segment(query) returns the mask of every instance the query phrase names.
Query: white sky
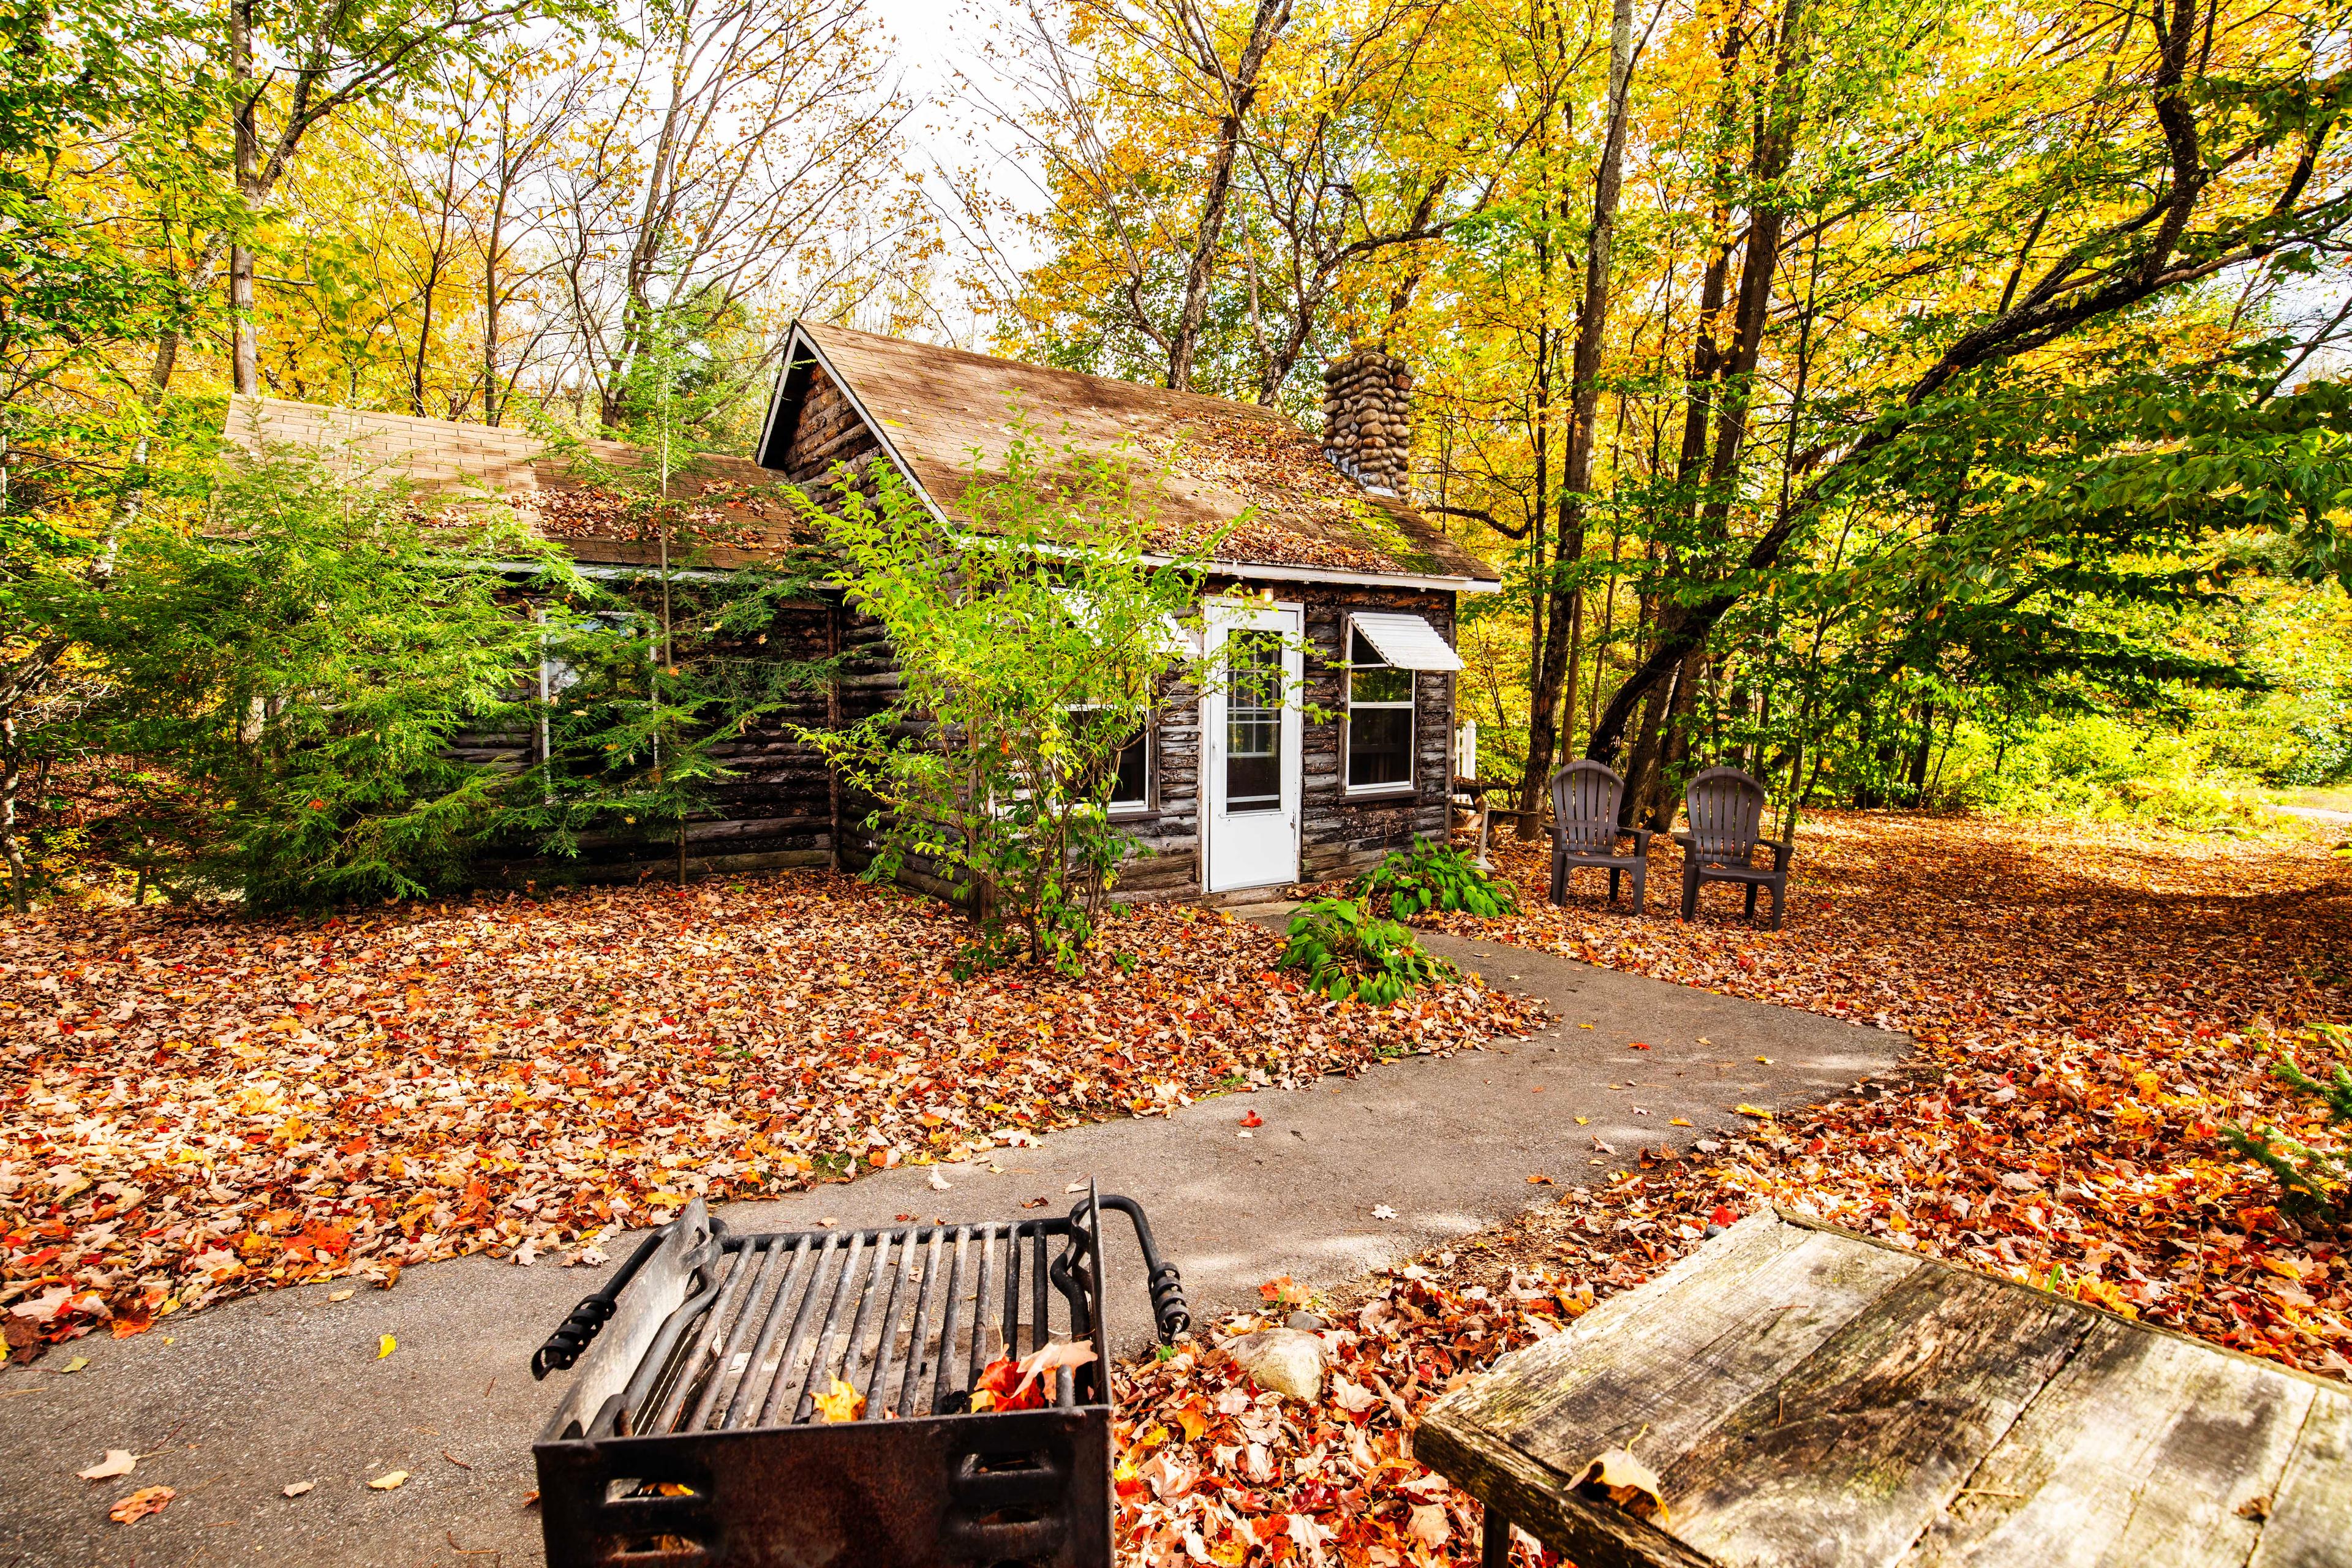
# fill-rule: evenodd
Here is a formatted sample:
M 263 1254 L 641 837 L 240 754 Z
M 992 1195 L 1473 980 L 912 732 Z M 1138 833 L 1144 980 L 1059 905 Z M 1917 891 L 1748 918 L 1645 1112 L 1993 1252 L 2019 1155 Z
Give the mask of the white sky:
M 1029 213 L 1045 205 L 1040 184 L 1012 150 L 1013 142 L 987 110 L 959 89 L 959 71 L 1000 91 L 981 55 L 990 13 L 1011 9 L 1000 0 L 866 0 L 869 7 L 897 40 L 897 58 L 907 92 L 917 107 L 907 131 L 917 157 L 936 169 L 981 171 L 988 193 Z M 979 323 L 965 321 L 947 323 L 945 334 L 970 347 Z M 943 210 L 952 253 L 961 215 Z M 1018 240 L 1019 233 L 1007 228 L 996 235 L 1000 242 Z M 1013 256 L 1015 265 L 1026 265 L 1035 258 L 1023 250 Z M 952 289 L 941 289 L 941 304 L 948 304 Z M 928 172 L 931 184 L 940 183 L 939 175 Z M 950 255 L 950 268 L 961 259 Z

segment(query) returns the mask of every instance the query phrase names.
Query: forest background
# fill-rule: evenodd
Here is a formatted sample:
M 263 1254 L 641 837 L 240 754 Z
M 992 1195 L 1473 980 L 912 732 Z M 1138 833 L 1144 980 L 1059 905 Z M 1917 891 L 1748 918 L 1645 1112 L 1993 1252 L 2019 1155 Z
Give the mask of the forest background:
M 1385 342 L 1415 374 L 1414 498 L 1503 571 L 1505 593 L 1465 603 L 1460 715 L 1481 725 L 1482 773 L 1534 792 L 1570 755 L 1601 755 L 1629 773 L 1634 810 L 1662 822 L 1690 768 L 1729 761 L 1812 803 L 2150 812 L 2189 826 L 2244 826 L 2264 794 L 2352 784 L 2352 411 L 2342 345 L 2352 322 L 2347 5 L 2162 0 L 1990 10 L 1944 0 L 1064 0 L 961 12 L 955 54 L 935 30 L 900 39 L 860 0 L 79 1 L 13 11 L 0 57 L 0 814 L 36 837 L 113 678 L 40 616 L 44 583 L 104 580 L 131 524 L 218 525 L 224 401 L 236 390 L 517 427 L 746 451 L 790 321 L 803 315 L 1320 414 L 1322 363 L 1354 342 Z

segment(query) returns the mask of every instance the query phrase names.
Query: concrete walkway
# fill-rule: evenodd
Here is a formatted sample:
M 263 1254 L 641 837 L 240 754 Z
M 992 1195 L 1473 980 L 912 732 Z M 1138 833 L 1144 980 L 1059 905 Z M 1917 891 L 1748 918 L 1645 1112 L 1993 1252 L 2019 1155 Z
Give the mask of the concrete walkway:
M 1739 1124 L 1736 1103 L 1790 1108 L 1831 1098 L 1901 1058 L 1904 1037 L 1488 943 L 1431 937 L 1427 945 L 1496 983 L 1540 995 L 1560 1017 L 1526 1045 L 1398 1063 L 1302 1090 L 1211 1099 L 1166 1118 L 1095 1124 L 946 1173 L 952 1190 L 931 1190 L 924 1169 L 901 1169 L 775 1202 L 730 1205 L 722 1214 L 734 1229 L 887 1224 L 901 1213 L 958 1220 L 1007 1217 L 1034 1197 L 1064 1206 L 1067 1184 L 1088 1177 L 1143 1201 L 1202 1320 L 1256 1299 L 1256 1285 L 1278 1273 L 1325 1287 L 1486 1226 L 1554 1194 L 1528 1177 L 1588 1183 L 1623 1167 L 1638 1144 L 1688 1143 Z M 365 1289 L 336 1304 L 326 1284 L 238 1300 L 128 1341 L 87 1340 L 0 1375 L 0 1565 L 269 1563 L 502 1568 L 540 1561 L 530 1447 L 559 1393 L 529 1378 L 528 1357 L 601 1272 L 470 1258 L 409 1270 L 392 1292 Z M 1118 1341 L 1134 1345 L 1150 1332 L 1139 1265 L 1115 1253 L 1108 1284 Z M 109 1522 L 107 1508 L 136 1487 L 162 1484 L 180 1493 L 163 1513 L 128 1527 Z M 93 1484 L 74 1477 L 112 1447 L 142 1456 L 133 1477 Z M 397 1490 L 372 1491 L 364 1483 L 397 1468 L 410 1473 Z M 1250 1110 L 1265 1119 L 1246 1138 L 1236 1122 Z M 89 1358 L 84 1372 L 58 1374 L 74 1353 Z M 281 1489 L 308 1479 L 316 1489 L 289 1500 Z M 387 1332 L 400 1348 L 376 1359 Z

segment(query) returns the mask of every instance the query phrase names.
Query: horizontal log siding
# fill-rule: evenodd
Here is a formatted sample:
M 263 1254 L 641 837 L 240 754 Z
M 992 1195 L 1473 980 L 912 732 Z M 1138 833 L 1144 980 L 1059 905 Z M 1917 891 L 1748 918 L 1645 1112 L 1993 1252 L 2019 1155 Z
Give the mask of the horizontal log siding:
M 805 691 L 715 753 L 737 775 L 717 784 L 706 812 L 688 821 L 686 833 L 689 870 L 731 871 L 834 863 L 834 805 L 831 771 L 817 750 L 800 739 L 795 726 L 823 728 L 831 721 L 831 696 L 822 686 Z M 581 836 L 577 857 L 542 858 L 522 845 L 486 860 L 479 870 L 485 879 L 505 884 L 607 880 L 644 871 L 657 875 L 675 867 L 676 842 L 667 824 L 616 825 Z M 831 655 L 835 609 L 827 600 L 814 598 L 787 605 L 772 621 L 759 652 L 783 661 L 817 661 Z M 500 738 L 498 760 L 518 767 L 537 760 L 537 736 Z
M 863 477 L 873 457 L 882 449 L 878 439 L 858 416 L 851 402 L 821 367 L 811 368 L 812 382 L 783 448 L 783 474 L 793 483 L 805 489 L 822 504 L 830 492 L 824 485 L 836 464 L 846 462 Z
M 1272 585 L 1278 599 L 1303 603 L 1308 646 L 1306 704 L 1339 714 L 1331 721 L 1303 725 L 1301 880 L 1315 881 L 1353 873 L 1420 835 L 1443 838 L 1448 828 L 1454 677 L 1445 672 L 1422 672 L 1416 679 L 1414 788 L 1409 795 L 1348 798 L 1343 769 L 1346 691 L 1344 672 L 1334 667 L 1346 657 L 1342 642 L 1347 614 L 1355 611 L 1394 611 L 1422 616 L 1451 644 L 1454 639 L 1454 595 L 1448 592 L 1391 590 L 1318 584 Z

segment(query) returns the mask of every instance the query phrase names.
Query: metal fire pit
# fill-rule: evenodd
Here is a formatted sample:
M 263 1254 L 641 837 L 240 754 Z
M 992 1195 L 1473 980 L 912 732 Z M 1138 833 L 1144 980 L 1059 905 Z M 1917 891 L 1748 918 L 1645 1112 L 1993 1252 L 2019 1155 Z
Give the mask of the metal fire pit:
M 917 1568 L 1013 1564 L 1108 1568 L 1112 1562 L 1111 1404 L 1103 1296 L 1102 1211 L 1126 1213 L 1138 1232 L 1160 1337 L 1172 1340 L 1190 1321 L 1177 1270 L 1161 1260 L 1139 1205 L 1092 1192 L 1066 1216 L 988 1224 L 731 1236 L 697 1203 L 640 1247 L 602 1292 L 584 1300 L 532 1360 L 534 1376 L 580 1362 L 577 1374 L 535 1451 L 547 1557 L 552 1568 L 592 1564 Z M 1002 1355 L 1018 1361 L 1055 1338 L 1092 1345 L 1096 1360 L 1074 1372 L 1051 1372 L 1045 1409 L 971 1412 L 970 1393 L 981 1371 Z M 866 1401 L 862 1419 L 824 1420 L 816 1403 L 839 1379 Z

